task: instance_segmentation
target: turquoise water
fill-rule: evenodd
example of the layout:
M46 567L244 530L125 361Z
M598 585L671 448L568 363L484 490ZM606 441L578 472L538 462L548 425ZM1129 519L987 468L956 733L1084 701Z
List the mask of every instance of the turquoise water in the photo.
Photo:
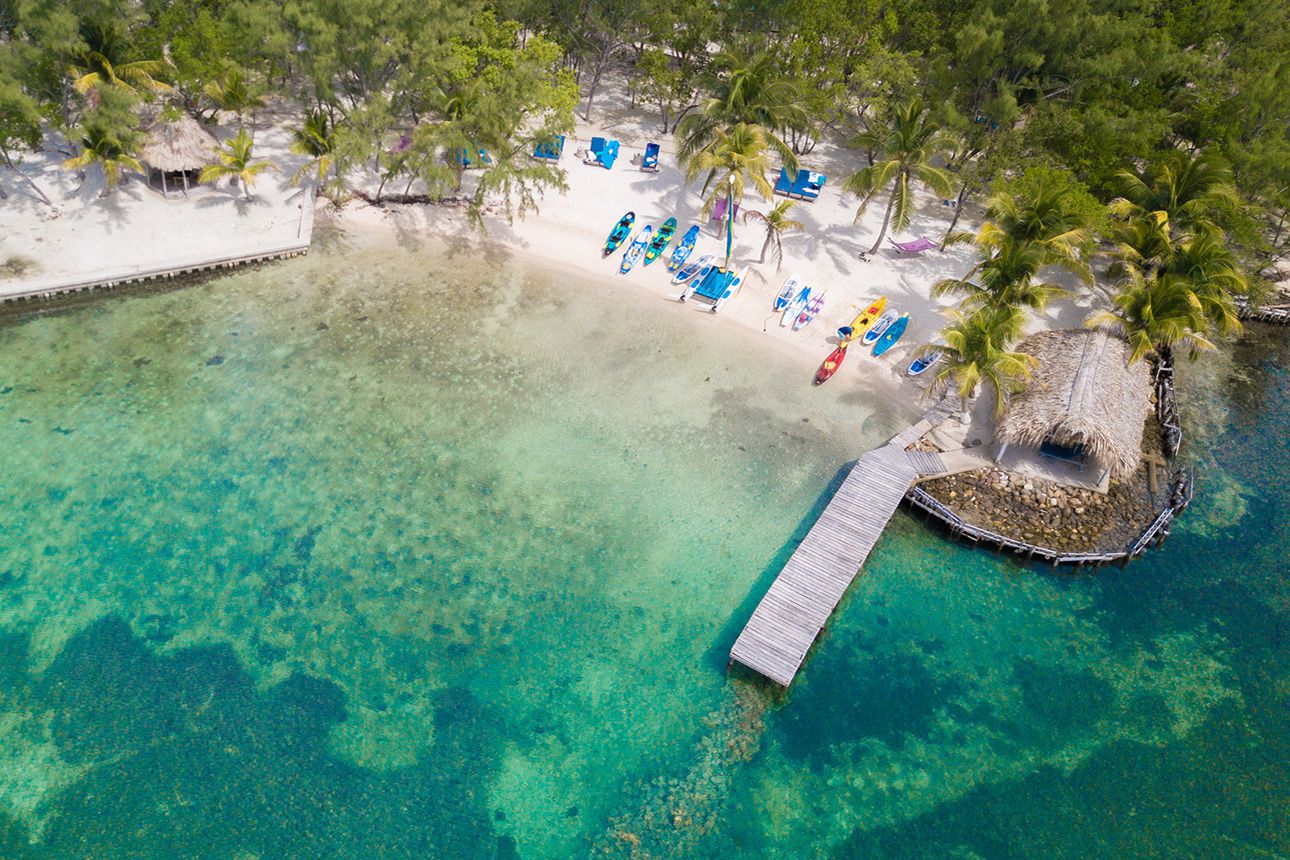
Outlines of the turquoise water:
M1194 377L1196 425L1220 453L1202 462L1202 493L1163 551L1126 570L1069 578L950 545L900 514L787 697L723 672L729 644L848 460L883 438L920 405L879 406L858 383L813 389L800 368L711 318L610 283L583 283L430 245L399 249L343 236L307 259L173 291L121 293L56 313L10 317L0 331L0 857L909 857L1266 856L1287 850L1286 620L1288 351L1282 338L1256 337Z

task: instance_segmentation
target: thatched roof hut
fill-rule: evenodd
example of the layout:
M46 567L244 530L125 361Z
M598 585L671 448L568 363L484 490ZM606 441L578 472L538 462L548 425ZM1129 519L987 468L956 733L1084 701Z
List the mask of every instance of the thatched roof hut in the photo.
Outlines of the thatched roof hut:
M1067 330L1042 332L1023 340L1016 349L1036 357L1038 363L1026 388L1013 397L995 432L1001 443L1035 447L1054 446L1084 453L1115 478L1123 478L1133 473L1140 461L1144 422L1149 411L1152 386L1149 368L1145 363L1129 364L1130 346L1121 338L1100 330Z
M195 185L197 173L217 160L218 140L189 114L184 113L174 120L156 120L148 130L148 140L137 157L148 169L149 182L153 180L154 174L159 174L163 190L168 190L168 184L187 189L190 182Z

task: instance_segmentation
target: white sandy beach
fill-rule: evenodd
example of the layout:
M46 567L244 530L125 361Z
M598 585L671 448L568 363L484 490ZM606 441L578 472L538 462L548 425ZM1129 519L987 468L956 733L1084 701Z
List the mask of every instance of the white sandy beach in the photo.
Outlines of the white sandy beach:
M735 223L735 266L750 268L741 293L714 316L701 302L679 303L663 261L619 275L617 254L603 260L599 251L610 228L629 209L637 214L635 229L676 216L679 235L698 220L702 203L697 183L687 186L674 154L674 140L659 133L657 120L647 111L616 100L608 83L590 122L579 121L576 138L568 140L560 164L567 174L568 191L544 197L538 214L510 223L490 217L485 236L470 226L462 210L444 206L388 205L378 208L355 200L339 212L319 206L319 221L330 229L383 230L402 242L421 236L450 239L458 247L495 243L547 265L584 274L609 289L641 289L658 296L660 313L693 315L697 325L741 325L766 345L798 356L804 368L816 366L832 348L836 330L878 295L889 296L889 308L911 314L910 327L900 343L880 360L854 347L837 379L862 379L889 399L917 410L924 379L914 388L903 372L922 345L936 340L948 302L930 297L932 283L962 274L971 266L971 248L964 245L914 256L899 254L889 243L869 262L860 261L881 224L886 195L875 199L858 225L852 223L859 200L840 191L840 180L859 166L859 157L826 142L801 159L803 166L825 173L829 180L817 201L796 203L791 213L806 229L785 237L783 270L777 273L773 262L756 263L765 234L756 224ZM307 196L288 182L300 159L288 152L287 116L263 117L256 135L258 156L273 159L282 170L261 176L250 203L224 187L190 199L163 199L134 176L109 197L99 197L101 174L93 168L83 186L72 172L61 169L58 154L28 159L26 166L62 210L56 219L9 174L0 176L11 196L4 203L6 229L0 241L0 260L16 254L37 262L26 275L0 279L0 293L28 292L55 283L123 276L188 260L237 256L289 245L310 230ZM821 315L808 327L795 333L769 314L783 280L794 272L827 297ZM924 193L911 225L893 238L907 240L921 236L940 241L954 210ZM622 152L612 171L582 163L576 155L595 134L622 141ZM1077 326L1088 313L1088 307L1062 300L1032 327ZM703 223L695 255L725 253L716 222ZM653 139L663 145L659 173L642 172L638 164L644 145ZM776 203L749 195L743 209L767 210ZM958 229L974 229L980 214L967 211Z
M84 182L76 172L62 168L63 153L52 151L26 157L21 166L58 208L56 215L7 169L0 169L0 185L10 196L0 201L3 229L0 233L0 264L16 256L34 263L19 277L0 273L0 296L60 291L78 283L132 280L148 273L186 268L200 261L231 260L278 253L308 243L312 228L313 208L309 191L290 184L290 178L303 159L288 152L290 136L284 125L261 126L256 135L256 156L274 160L280 170L262 174L252 188L252 199L243 199L240 189L221 186L167 199L147 186L141 174L126 172L119 186L105 198L103 172L96 166L84 170ZM220 139L230 138L236 129L226 126L216 133Z

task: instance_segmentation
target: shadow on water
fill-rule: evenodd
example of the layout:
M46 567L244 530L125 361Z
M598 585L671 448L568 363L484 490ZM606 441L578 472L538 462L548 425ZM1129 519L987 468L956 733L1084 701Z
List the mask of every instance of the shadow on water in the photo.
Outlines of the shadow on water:
M154 857L513 856L513 843L495 833L486 802L486 785L499 756L498 720L467 690L451 687L436 696L432 746L414 765L384 774L365 770L332 756L326 744L330 730L347 718L343 693L331 682L297 673L269 689L259 690L227 646L200 646L157 655L118 618L107 616L74 636L44 673L34 676L24 668L27 639L13 634L0 638L0 698L22 712L53 714L49 733L62 761L87 771L84 777L47 802L50 819L42 838L32 845L23 826L0 817L0 855L7 857Z
M1161 747L1132 741L1119 741L1104 748L1072 770L1047 765L1020 779L978 785L958 799L907 821L869 829L858 828L828 854L834 860L887 860L935 857L1043 858L1132 857L1195 858L1281 857L1286 845L1283 816L1288 754L1284 734L1268 737L1250 729L1239 706L1229 703L1217 709L1190 737ZM1254 761L1248 752L1253 745L1264 752Z

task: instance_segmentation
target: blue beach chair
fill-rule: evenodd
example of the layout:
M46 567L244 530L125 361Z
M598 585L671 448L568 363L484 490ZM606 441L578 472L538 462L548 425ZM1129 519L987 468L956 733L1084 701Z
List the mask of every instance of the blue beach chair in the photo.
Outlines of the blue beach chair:
M659 169L659 157L661 148L659 144L651 142L646 145L643 156L641 166L642 171L648 171L657 173Z
M793 185L788 175L787 167L782 167L778 178L774 187L774 193L786 196L790 196Z
M611 140L605 143L599 154L599 162L607 169L611 169L617 159L619 154L620 142L616 140Z
M819 194L827 180L826 175L804 169L799 171L789 195L803 200L812 201L818 198Z
M483 148L478 149L478 157L472 160L468 153L468 149L462 148L456 152L456 162L458 166L464 169L469 169L473 167L485 167L491 164L491 159Z
M555 162L559 160L561 156L565 142L565 135L560 135L552 140L538 144L533 153L533 157L540 160Z

